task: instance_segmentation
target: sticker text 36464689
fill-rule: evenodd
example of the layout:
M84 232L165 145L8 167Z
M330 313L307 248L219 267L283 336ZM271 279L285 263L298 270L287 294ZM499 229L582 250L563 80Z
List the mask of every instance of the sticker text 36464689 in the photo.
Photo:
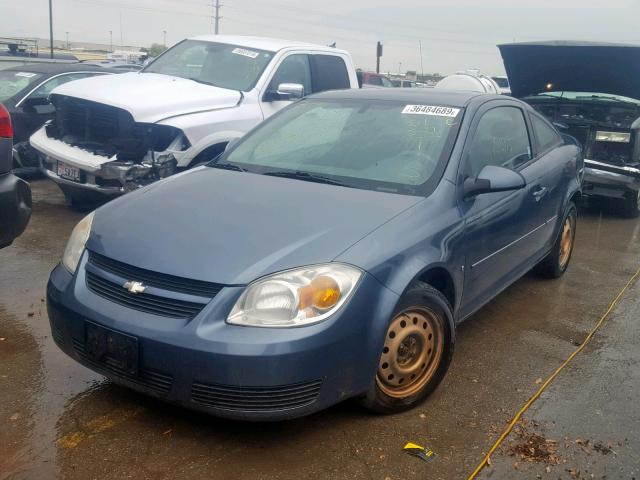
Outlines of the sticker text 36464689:
M456 117L460 110L459 108L448 107L442 106L418 105L406 105L402 111L403 114L414 114L427 115L449 117Z

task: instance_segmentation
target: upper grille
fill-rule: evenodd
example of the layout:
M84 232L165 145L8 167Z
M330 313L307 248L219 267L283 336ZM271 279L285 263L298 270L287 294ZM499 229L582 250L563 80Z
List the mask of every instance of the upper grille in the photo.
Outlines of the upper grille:
M321 379L316 381L271 387L251 387L231 386L215 384L196 383L192 384L192 399L194 403L210 407L228 410L257 411L274 411L302 407L313 403L319 395L321 384Z
M86 141L103 143L118 135L119 123L120 109L103 104L75 98L68 98L60 110L64 134L76 137L80 140Z
M156 272L136 267L123 263L90 251L89 262L101 269L128 280L133 280L142 282L147 285L167 290L210 298L212 298L221 290L223 286L219 284L180 277Z
M86 275L87 285L90 290L97 294L114 302L133 309L156 315L175 318L190 318L196 315L206 305L203 303L197 303L180 300L143 293L134 294L123 288L122 284L114 283L92 272L87 270Z

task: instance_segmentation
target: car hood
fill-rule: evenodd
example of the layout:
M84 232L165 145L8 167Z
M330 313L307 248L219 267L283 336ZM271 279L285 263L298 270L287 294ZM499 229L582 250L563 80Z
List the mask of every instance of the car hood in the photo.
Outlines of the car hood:
M239 103L242 97L240 92L207 85L183 78L151 73L132 72L116 75L102 75L79 80L61 85L53 90L52 95L62 95L74 97L109 105L123 109L129 112L137 122L152 123L174 116L202 111L233 107Z
M167 179L113 201L97 210L87 248L101 254L137 267L168 274L229 285L246 284L263 275L295 267L332 261L342 252L384 223L423 199L417 197L321 184L298 180L201 167Z
M547 42L505 44L498 46L501 54L511 87L512 95L519 98L544 92L548 90L603 93L640 99L640 46L598 43L553 41Z

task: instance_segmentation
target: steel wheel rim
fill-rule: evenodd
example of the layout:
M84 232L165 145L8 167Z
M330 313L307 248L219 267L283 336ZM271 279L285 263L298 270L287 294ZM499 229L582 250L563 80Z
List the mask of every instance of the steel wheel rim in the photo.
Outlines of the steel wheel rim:
M561 239L560 248L560 254L559 258L560 262L560 267L564 269L568 263L572 248L573 238L573 231L571 219L570 217L567 217L564 223L563 228Z
M440 363L444 348L444 333L442 325L434 311L423 308L410 308L396 315L388 328L376 378L377 386L388 396L396 398L404 398L418 393L429 381L434 375Z

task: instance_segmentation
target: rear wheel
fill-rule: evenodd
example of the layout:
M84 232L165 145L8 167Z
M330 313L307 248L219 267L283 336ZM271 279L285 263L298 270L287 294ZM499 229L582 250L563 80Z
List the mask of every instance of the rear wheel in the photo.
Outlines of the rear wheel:
M387 330L375 379L362 402L365 407L378 413L391 413L406 410L422 402L438 385L446 373L453 351L453 341L448 319L451 314L451 309L446 299L439 291L424 283L419 283L403 296Z
M557 278L563 275L568 267L573 249L577 219L577 212L574 204L571 201L563 220L562 227L551 251L534 269L535 272L548 278Z
M631 191L627 192L623 201L623 211L624 215L630 218L635 218L640 216L640 190L638 191Z

